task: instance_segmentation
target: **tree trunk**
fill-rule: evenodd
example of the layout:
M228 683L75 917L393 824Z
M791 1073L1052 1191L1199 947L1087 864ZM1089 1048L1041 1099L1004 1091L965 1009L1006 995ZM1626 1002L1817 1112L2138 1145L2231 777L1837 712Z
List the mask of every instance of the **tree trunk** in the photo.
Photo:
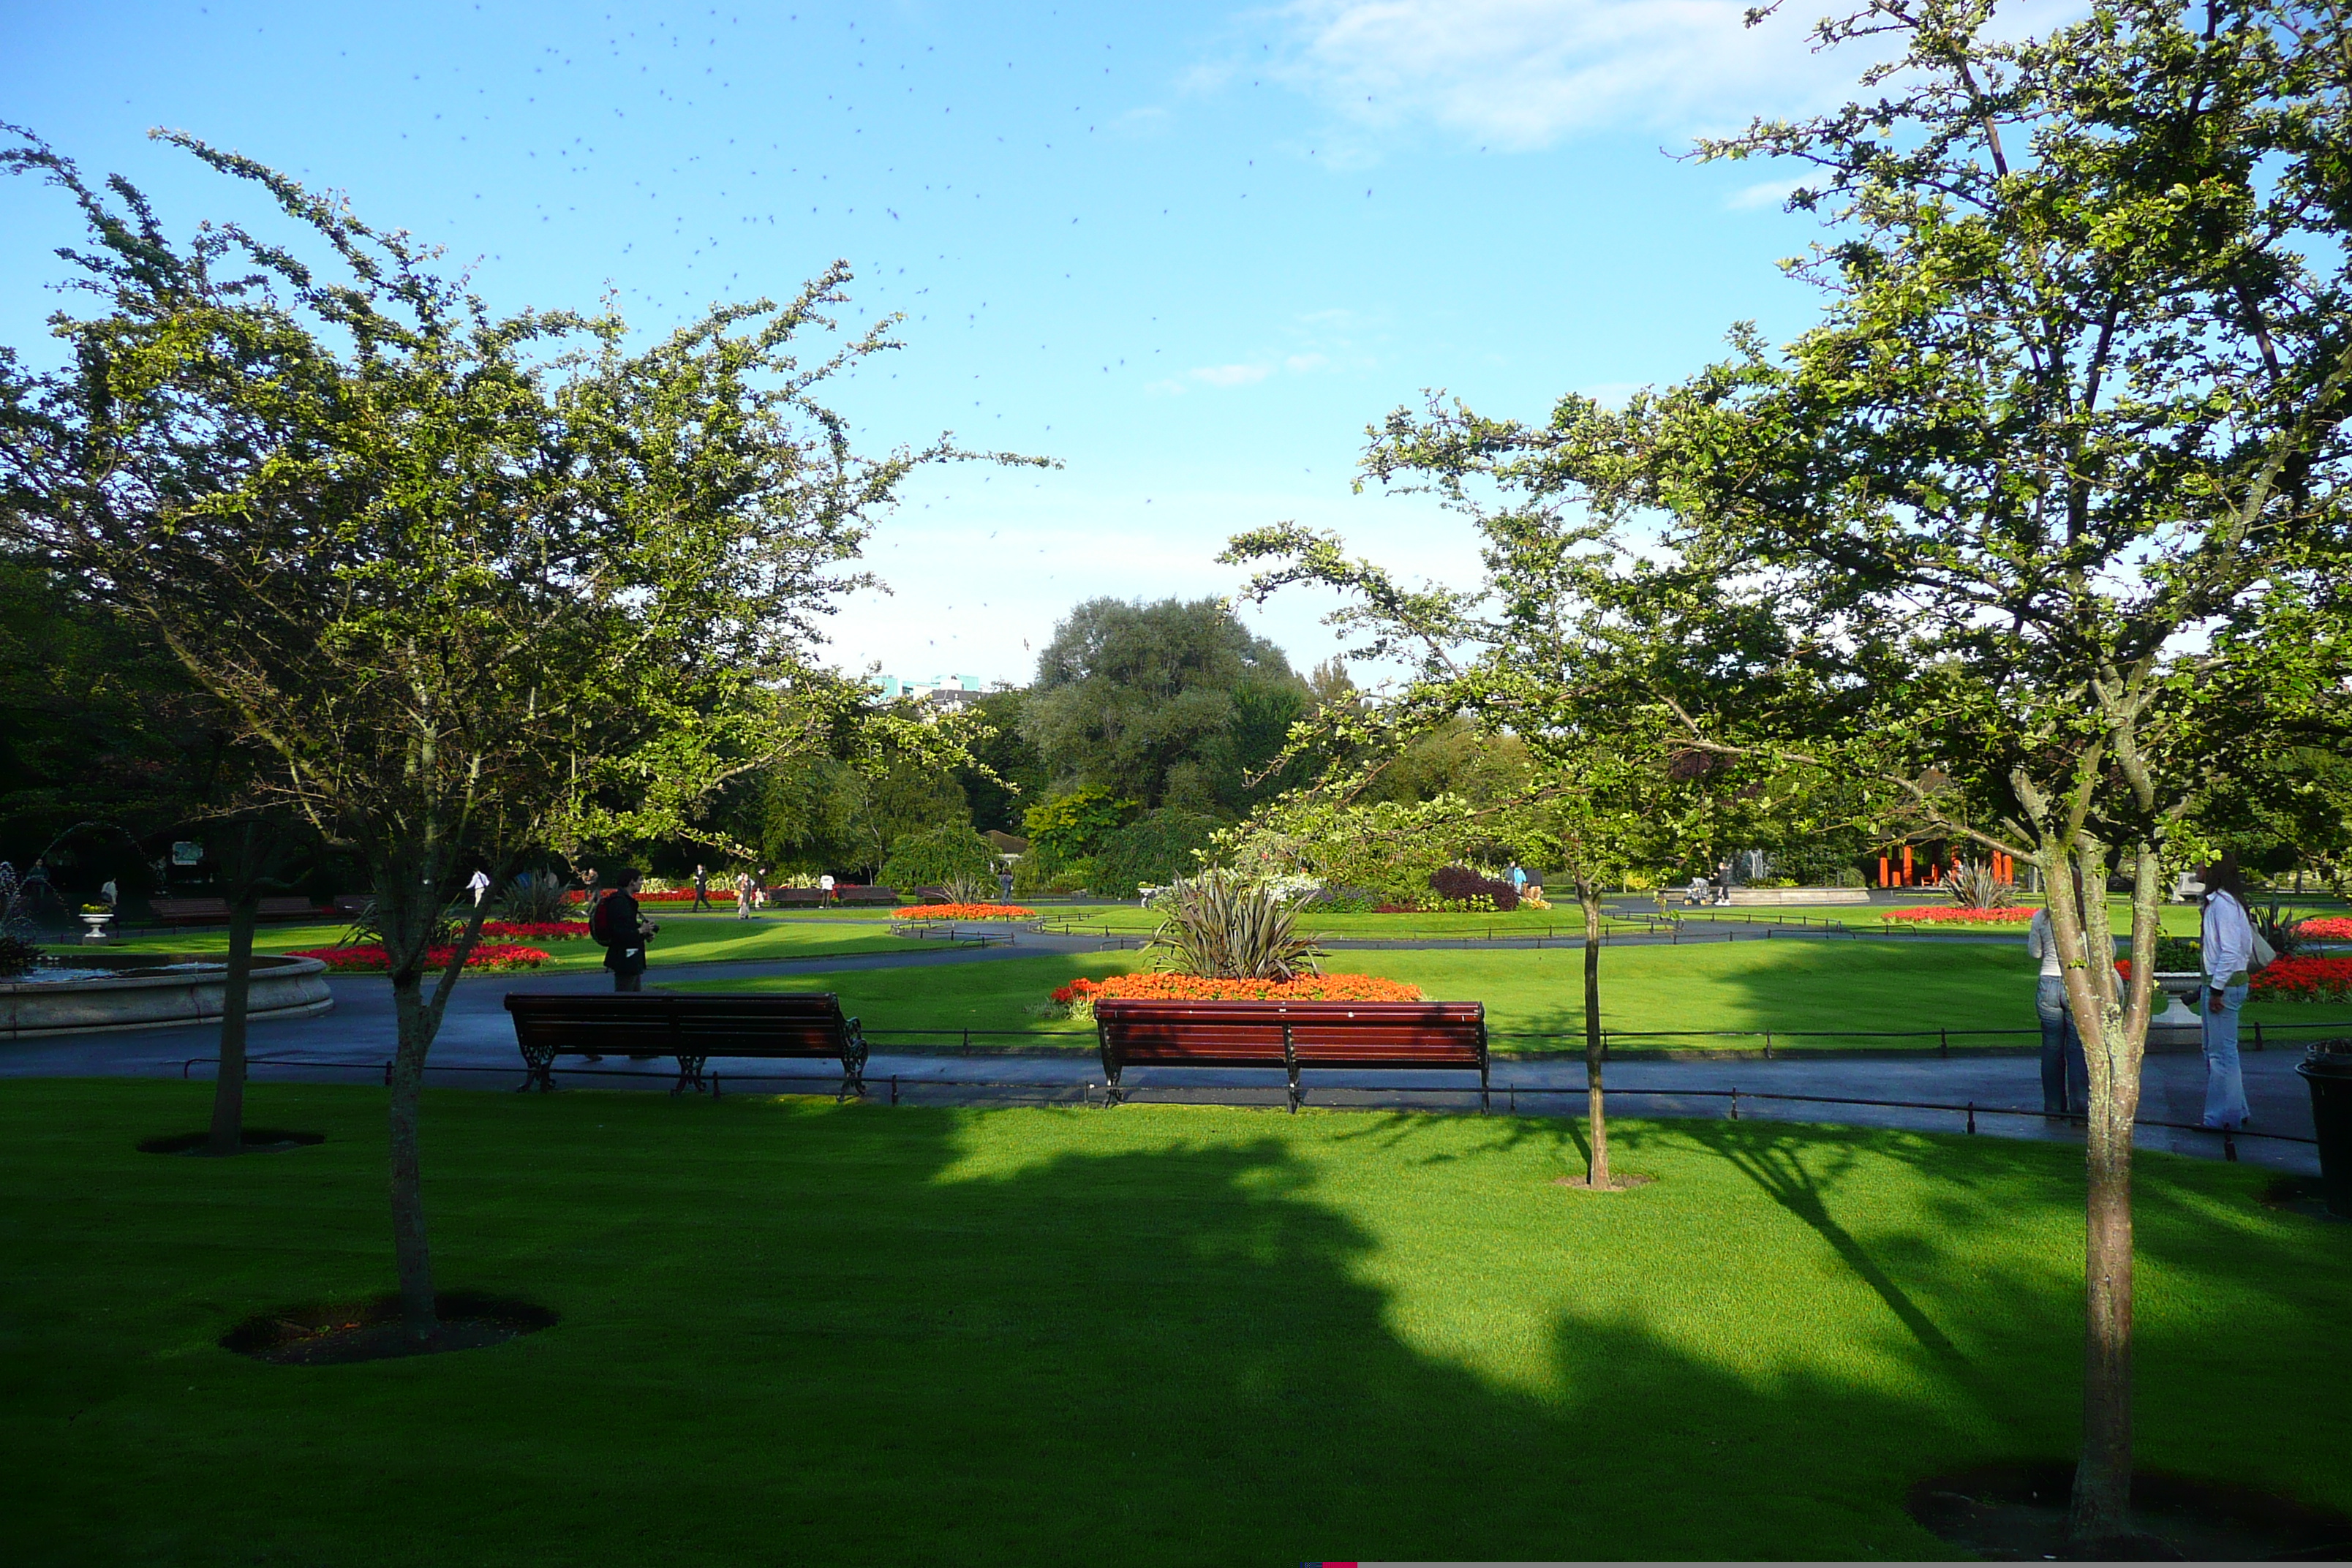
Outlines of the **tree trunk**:
M438 1331L432 1270L421 1188L418 1129L423 1069L437 1021L424 999L420 975L396 972L393 979L398 1035L389 1106L390 1184L395 1260L403 1321L410 1338L421 1342L431 1340Z
M234 1155L241 1152L242 1143L247 1016L258 898L257 890L249 885L230 905L229 945L225 983L218 1064L210 1129L205 1152L209 1155Z
M1585 878L1577 879L1578 897L1584 914L1583 982L1585 1054L1588 1079L1588 1115L1590 1140L1588 1186L1593 1190L1605 1190L1611 1185L1603 1090L1602 1037L1600 1008L1599 964L1601 932L1601 908L1597 891Z
M2134 900L2133 970L2127 997L2115 986L2113 935L2106 908L2105 849L2087 845L2078 849L2084 889L2079 909L2063 861L2047 875L2054 928L2079 930L2082 945L2061 943L2069 965L2069 1004L2085 1047L2089 1100L2086 1131L2085 1333L2082 1443L2070 1505L2069 1536L2078 1543L2095 1544L2129 1534L2133 1469L2133 1371L2134 1248L2130 1163L2152 980L2158 867L2152 846L2143 846L2137 858Z

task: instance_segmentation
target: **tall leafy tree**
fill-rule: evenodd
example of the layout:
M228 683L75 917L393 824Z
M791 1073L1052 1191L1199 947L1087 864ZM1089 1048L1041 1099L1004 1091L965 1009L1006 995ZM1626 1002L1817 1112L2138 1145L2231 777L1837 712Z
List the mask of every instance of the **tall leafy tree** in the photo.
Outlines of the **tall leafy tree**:
M808 648L874 519L916 464L960 456L948 443L863 456L821 394L826 380L892 345L887 321L803 362L794 345L842 300L848 269L836 264L789 302L730 306L638 350L616 314L493 313L404 235L381 231L277 172L174 133L164 138L270 197L289 225L280 238L219 225L176 244L126 181L93 189L72 164L22 132L5 163L47 179L80 206L91 243L68 256L95 311L54 319L70 363L51 375L7 365L0 387L1 516L145 626L271 765L256 794L352 847L372 874L398 1022L390 1109L394 1238L404 1319L416 1337L436 1332L436 1310L420 1179L419 1101L427 1054L481 915L445 954L434 950L447 908L478 866L500 878L533 846L642 841L681 831L698 803L734 774L825 741L856 694L813 666ZM919 750L940 743L922 724L898 722L897 744Z

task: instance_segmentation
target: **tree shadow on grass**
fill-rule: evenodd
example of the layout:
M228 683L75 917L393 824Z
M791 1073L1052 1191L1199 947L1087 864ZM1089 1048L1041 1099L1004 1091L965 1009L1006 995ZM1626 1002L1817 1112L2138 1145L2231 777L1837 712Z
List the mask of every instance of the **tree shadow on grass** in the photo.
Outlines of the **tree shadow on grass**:
M1819 1156L1789 1127L1622 1123L1620 1146L1666 1178L1622 1205L1565 1202L1554 1188L1560 1124L1177 1110L970 1111L586 1094L523 1097L436 1093L428 1164L444 1284L528 1295L562 1312L559 1329L474 1356L323 1370L257 1366L206 1348L224 1300L244 1309L381 1283L381 1163L341 1126L299 1186L230 1170L205 1205L157 1205L165 1181L100 1124L81 1163L35 1163L0 1136L0 1182L39 1183L49 1202L10 1206L21 1265L0 1309L41 1287L121 1305L104 1321L51 1313L9 1378L44 1415L12 1432L24 1531L56 1559L684 1562L948 1558L963 1561L1842 1556L1935 1552L1900 1508L1913 1481L1982 1459L2065 1453L2073 1442L2081 1309L2046 1258L2002 1255L2003 1205L2048 1206L2046 1172L2014 1184L1975 1157L1934 1225L1847 1210L1932 1165L1930 1141L1832 1133ZM2285 1453L2341 1452L2345 1417L2300 1369L2263 1360L2281 1315L2341 1289L2344 1271L2257 1225L2207 1264L2228 1281L2244 1365L2229 1395L2150 1421L2152 1444L2260 1467ZM2186 1319L2145 1331L2147 1376L2210 1357L2202 1325ZM366 1092L305 1089L292 1100L380 1109ZM1869 1290L1822 1289L1823 1247Z

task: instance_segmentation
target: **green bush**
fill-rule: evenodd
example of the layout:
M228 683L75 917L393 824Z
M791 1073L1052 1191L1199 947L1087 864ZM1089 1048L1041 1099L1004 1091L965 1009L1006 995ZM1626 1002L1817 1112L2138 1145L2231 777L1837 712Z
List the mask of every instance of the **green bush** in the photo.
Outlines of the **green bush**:
M1206 847L1221 825L1215 817L1178 808L1162 808L1150 812L1109 836L1095 858L1093 880L1087 884L1093 892L1121 899L1136 897L1140 885L1166 886L1198 870L1196 850Z
M926 886L947 887L958 881L982 882L993 890L998 866L997 855L990 842L967 825L950 825L902 837L894 843L880 870L880 884L906 892Z
M1140 803L1115 797L1102 786L1089 785L1052 799L1024 812L1024 827L1042 867L1066 867L1079 859L1096 855L1101 846L1132 816Z

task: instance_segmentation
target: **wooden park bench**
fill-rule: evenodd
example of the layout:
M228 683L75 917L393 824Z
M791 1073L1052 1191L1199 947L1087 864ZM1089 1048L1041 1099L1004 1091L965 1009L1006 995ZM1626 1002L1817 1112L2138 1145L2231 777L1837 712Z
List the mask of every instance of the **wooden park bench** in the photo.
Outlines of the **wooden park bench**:
M816 906L825 902L825 893L822 889L788 887L770 889L771 903L778 906L795 905Z
M1094 1009L1110 1104L1121 1101L1121 1072L1129 1066L1161 1068L1279 1068L1286 1070L1291 1111L1302 1104L1301 1068L1476 1071L1483 1111L1488 1104L1488 1050L1482 1003L1290 1001L1183 1001L1097 998Z
M218 898L154 898L147 901L156 919L169 924L226 924L230 917L227 900ZM309 899L299 896L263 898L257 900L257 918L265 920L299 920L316 918L320 912Z
M835 888L835 891L837 903L844 905L880 904L897 906L900 895L895 889L877 887L851 886Z
M519 1089L553 1089L551 1065L558 1055L675 1056L680 1069L673 1095L689 1087L717 1090L716 1074L706 1083L705 1066L714 1057L767 1059L838 1058L845 1074L837 1099L864 1094L863 1070L869 1054L857 1018L845 1016L834 994L571 994L509 993L504 1004L512 1016L528 1077Z

